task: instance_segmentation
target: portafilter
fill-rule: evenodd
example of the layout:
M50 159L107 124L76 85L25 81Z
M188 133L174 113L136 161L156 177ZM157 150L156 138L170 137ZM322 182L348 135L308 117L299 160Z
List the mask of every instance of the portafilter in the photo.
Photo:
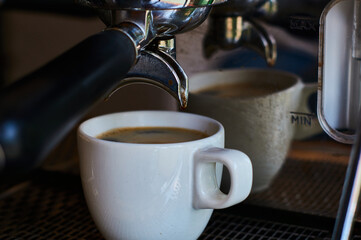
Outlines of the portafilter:
M185 107L187 103L188 87L188 79L181 67L174 58L174 34L190 30L199 25L207 16L212 6L227 0L156 0L78 0L79 4L89 7L95 11L106 25L105 30L100 33L93 35L39 69L10 85L0 91L0 167L3 173L22 173L39 166L43 160L48 154L80 120L94 104L107 97L117 88L126 84L137 82L146 82L154 84L165 89L179 100L181 106Z

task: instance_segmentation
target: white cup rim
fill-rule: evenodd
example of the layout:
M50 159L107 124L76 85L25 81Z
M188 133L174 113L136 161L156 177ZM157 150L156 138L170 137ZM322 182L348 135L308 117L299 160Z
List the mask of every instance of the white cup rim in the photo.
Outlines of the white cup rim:
M91 118L82 122L78 128L78 136L85 139L86 141L90 141L95 142L100 144L115 145L143 146L153 147L176 146L180 144L190 144L205 142L209 141L210 138L214 138L222 136L224 133L224 129L222 124L218 121L208 117L196 114L184 112L171 111L165 110L139 110L135 111L118 112L102 115ZM96 137L104 132L111 130L111 129L123 127L125 128L130 127L150 127L154 126L169 127L177 127L205 132L208 136L202 139L184 142L176 143L170 143L152 144L132 143L116 142L105 140L103 140ZM98 121L102 121L107 118L119 118L128 115L128 117L135 116L146 116L155 115L159 117L165 117L169 116L186 118L189 120L193 119L197 119L201 123L206 123L209 125L203 125L203 130L195 127L187 127L186 124L174 124L170 123L167 125L162 124L156 125L157 124L148 125L146 124L138 125L134 122L127 124L114 127L105 127L101 130L92 131L90 126ZM206 131L204 130L209 129Z

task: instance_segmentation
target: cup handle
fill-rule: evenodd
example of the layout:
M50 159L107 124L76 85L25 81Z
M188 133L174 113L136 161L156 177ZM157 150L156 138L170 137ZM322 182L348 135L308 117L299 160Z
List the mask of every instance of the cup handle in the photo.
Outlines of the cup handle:
M300 104L297 110L298 113L301 113L301 115L295 115L291 116L291 123L296 124L295 133L293 139L297 140L301 140L310 137L323 131L319 123L316 113L312 113L308 105L308 101L311 94L317 93L318 85L317 83L311 83L307 84L304 84L302 90L301 95Z
M249 194L251 190L253 173L251 161L247 155L239 151L230 149L218 148L215 147L204 150L200 150L195 153L194 170L194 193L193 204L196 209L220 209L232 206L244 200ZM230 174L230 181L231 183L229 193L226 194L221 191L217 182L216 169L216 163L221 163L227 168Z

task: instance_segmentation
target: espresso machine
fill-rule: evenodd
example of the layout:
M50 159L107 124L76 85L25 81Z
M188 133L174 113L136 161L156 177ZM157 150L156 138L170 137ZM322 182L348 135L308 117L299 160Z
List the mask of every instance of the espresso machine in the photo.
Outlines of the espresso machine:
M226 54L255 54L240 63L238 67L259 67L258 63L253 66L246 61L256 58L261 59L262 67L282 68L290 72L288 67L278 65L282 58L280 42L285 34L289 37L289 44L304 42L317 48L312 55L317 64L313 70L319 85L318 101L310 104L317 104L319 120L326 133L307 142L296 142L290 152L288 161L270 190L252 195L245 203L229 209L216 212L200 239L361 239L361 218L357 213L359 193L359 171L360 135L358 126L359 90L358 76L359 68L359 0L306 0L298 1L276 0L215 0L211 1L191 0L151 0L143 1L121 0L76 0L38 1L6 0L0 4L0 10L17 9L85 17L99 17L105 26L104 30L88 38L36 71L1 89L0 94L0 217L0 239L42 239L57 238L80 239L102 239L88 213L82 194L78 175L55 170L50 171L42 169L43 162L56 158L68 158L63 146L74 145L67 135L84 117L91 107L116 93L119 88L134 83L146 83L160 87L174 97L181 108L187 107L188 91L188 74L176 59L183 52L176 49L188 48L175 39L178 35L191 34L200 26L207 25L199 36L205 61L217 59L218 53ZM283 37L276 37L280 30Z

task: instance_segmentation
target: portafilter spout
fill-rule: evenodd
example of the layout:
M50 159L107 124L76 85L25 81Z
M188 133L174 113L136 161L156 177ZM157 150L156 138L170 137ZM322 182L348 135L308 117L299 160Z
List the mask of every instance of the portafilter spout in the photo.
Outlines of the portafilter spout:
M35 168L79 121L95 103L109 96L118 86L141 81L152 83L165 89L180 100L181 106L187 106L188 80L184 72L172 55L173 34L190 30L200 24L207 16L212 5L220 3L226 0L205 1L201 0L101 0L78 0L79 3L92 8L96 11L107 27L104 31L88 38L41 68L10 85L0 91L0 171L11 174L25 172Z
M181 67L175 59L175 53L174 34L188 31L196 27L204 21L210 10L210 5L205 7L158 10L145 10L101 9L95 9L102 20L107 26L107 29L117 29L125 32L135 40L138 52L139 51L137 63L132 68L130 73L120 82L119 86L123 86L135 82L146 82L157 85L170 93L174 97L179 100L181 107L185 108L187 104L188 94L188 78ZM165 41L172 44L168 45L168 49L161 47L157 47L160 43ZM172 51L172 56L167 52ZM164 79L166 75L168 79Z

